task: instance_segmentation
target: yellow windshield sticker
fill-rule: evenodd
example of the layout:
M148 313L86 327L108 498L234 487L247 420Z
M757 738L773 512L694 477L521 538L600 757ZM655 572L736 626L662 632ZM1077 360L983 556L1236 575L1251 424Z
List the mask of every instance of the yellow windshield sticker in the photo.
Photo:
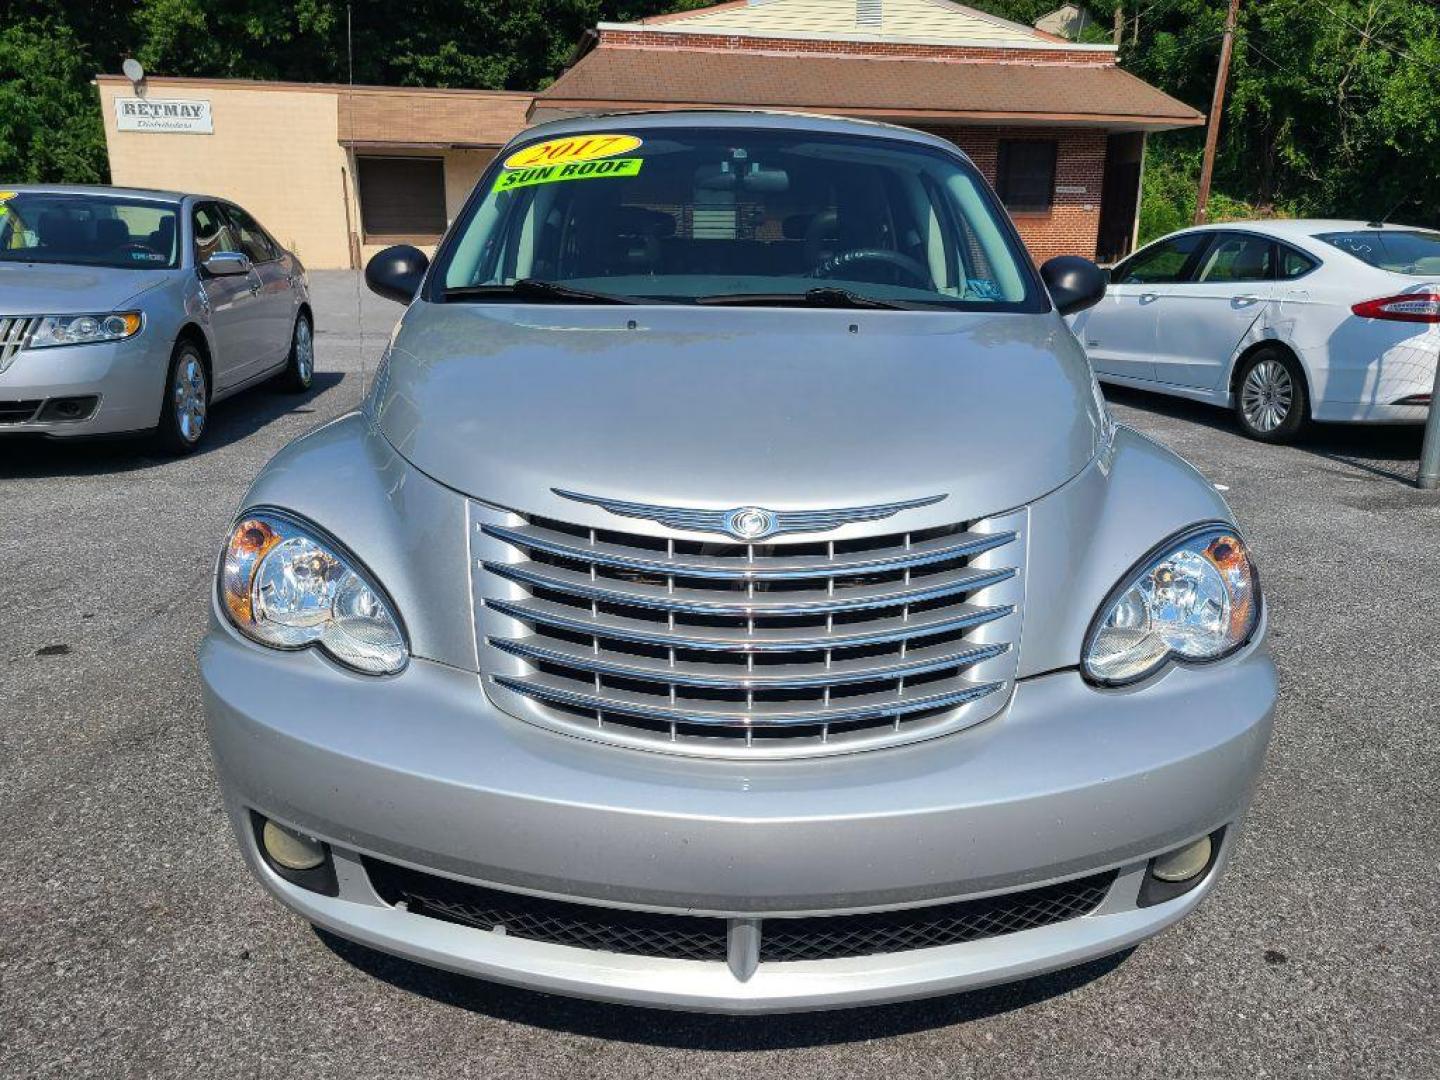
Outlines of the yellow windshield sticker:
M610 158L631 152L642 145L642 140L636 136L624 134L590 134L545 141L524 148L512 154L502 163L507 170Z
M545 165L503 172L498 179L493 190L498 193L525 186L566 181L607 177L634 176L640 172L643 162L642 158L607 158L607 159L576 162L560 165Z

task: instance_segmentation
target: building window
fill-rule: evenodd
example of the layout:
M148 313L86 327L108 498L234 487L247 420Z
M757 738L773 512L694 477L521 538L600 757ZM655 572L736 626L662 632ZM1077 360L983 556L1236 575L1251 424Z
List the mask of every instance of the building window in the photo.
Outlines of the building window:
M1007 210L1014 212L1048 212L1053 204L1057 146L1054 140L999 140L996 189Z
M438 238L445 230L447 223L443 162L439 159L411 157L360 157L356 160L358 193L362 226L367 237Z

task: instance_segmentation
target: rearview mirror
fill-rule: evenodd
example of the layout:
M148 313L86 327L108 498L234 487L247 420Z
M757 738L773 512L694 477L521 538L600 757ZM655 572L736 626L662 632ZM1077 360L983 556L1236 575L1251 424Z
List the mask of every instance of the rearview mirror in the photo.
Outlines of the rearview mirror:
M222 276L245 275L251 271L251 262L245 254L238 252L217 252L208 257L202 265L207 274L218 277Z
M1092 261L1078 256L1058 256L1049 260L1040 267L1040 274L1059 313L1063 316L1073 314L1093 306L1104 297L1108 275Z
M365 268L365 278L367 286L378 295L407 305L414 299L429 265L428 257L417 248L410 245L396 245L384 249L371 258Z

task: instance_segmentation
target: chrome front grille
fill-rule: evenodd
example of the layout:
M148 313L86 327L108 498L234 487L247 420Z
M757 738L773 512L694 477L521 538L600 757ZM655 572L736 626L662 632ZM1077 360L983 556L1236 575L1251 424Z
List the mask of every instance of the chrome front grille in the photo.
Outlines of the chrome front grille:
M14 358L27 342L31 334L40 321L40 318L20 316L18 317L0 317L0 374L8 369Z
M496 702L526 720L594 739L678 753L776 757L846 752L933 737L981 722L1004 706L1015 670L1014 644L1019 638L1025 516L1023 511L982 521L865 537L854 525L816 539L795 536L748 544L661 528L657 534L604 529L505 513L472 503L474 581L479 641L488 692Z

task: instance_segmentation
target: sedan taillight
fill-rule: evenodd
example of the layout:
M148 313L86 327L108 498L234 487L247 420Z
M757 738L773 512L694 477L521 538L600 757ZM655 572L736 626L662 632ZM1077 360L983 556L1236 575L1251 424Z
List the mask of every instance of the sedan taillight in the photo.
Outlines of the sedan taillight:
M1440 292L1427 291L1397 295L1360 302L1352 306L1352 311L1355 315L1368 318L1423 323L1440 323Z

